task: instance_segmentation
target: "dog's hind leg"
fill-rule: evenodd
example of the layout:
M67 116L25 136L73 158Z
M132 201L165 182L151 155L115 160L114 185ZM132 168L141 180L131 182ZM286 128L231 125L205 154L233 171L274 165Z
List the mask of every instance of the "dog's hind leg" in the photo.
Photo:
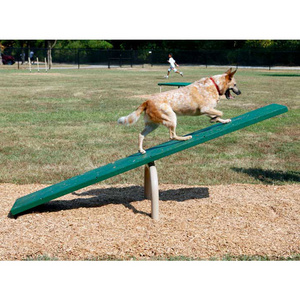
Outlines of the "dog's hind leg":
M139 147L139 151L141 154L145 154L146 152L143 148L143 142L146 135L147 135L156 129L159 125L160 124L155 123L145 123L145 127L141 133L140 132L138 141Z
M164 120L163 125L165 125L169 130L170 135L170 139L178 140L181 141L188 140L192 138L192 136L177 136L176 132L177 118L177 117L174 111L173 110L169 110L167 116L168 114L168 120Z
M223 112L210 108L212 109L205 110L203 113L207 115L211 118L210 122L218 122L226 124L224 123L230 123L231 121L231 119L225 119L225 120L221 118L223 116Z
M170 139L172 139L180 141L188 140L192 138L192 136L177 136L176 131L176 127L174 126L168 126L170 134Z

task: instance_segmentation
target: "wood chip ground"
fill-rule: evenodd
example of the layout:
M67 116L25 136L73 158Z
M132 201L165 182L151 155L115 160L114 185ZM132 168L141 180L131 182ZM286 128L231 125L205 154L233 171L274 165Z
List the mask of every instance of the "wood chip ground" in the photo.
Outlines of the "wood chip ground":
M131 259L146 260L155 257L183 256L202 259L221 258L227 254L236 256L243 255L261 255L285 257L300 253L300 185L273 186L237 184L230 185L204 186L160 185L160 221L155 221L150 218L151 202L143 197L143 187L130 185L94 185L52 201L16 218L10 218L8 214L16 199L47 186L45 185L26 185L0 184L1 199L0 212L0 260L18 260L45 255L62 260L80 260L100 258Z

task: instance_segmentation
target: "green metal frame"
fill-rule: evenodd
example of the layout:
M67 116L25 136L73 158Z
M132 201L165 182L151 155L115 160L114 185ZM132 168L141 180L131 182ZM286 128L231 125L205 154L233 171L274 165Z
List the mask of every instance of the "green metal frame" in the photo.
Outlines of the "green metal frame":
M173 154L232 132L262 121L269 118L279 115L288 111L287 107L279 104L272 104L233 118L232 123L224 124L219 123L203 129L191 133L192 139L185 141L180 141L172 140L154 147L147 150L146 154L136 153L128 157L118 160L113 163L108 164L53 185L20 198L16 200L10 212L13 216L30 209L77 190L104 180L117 175Z

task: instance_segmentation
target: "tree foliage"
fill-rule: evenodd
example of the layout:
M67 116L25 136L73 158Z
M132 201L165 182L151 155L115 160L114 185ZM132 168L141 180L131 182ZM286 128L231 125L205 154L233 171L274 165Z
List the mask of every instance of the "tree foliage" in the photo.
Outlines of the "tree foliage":
M57 42L57 48L68 49L76 49L80 48L85 49L109 49L113 48L113 45L110 43L106 41L100 40L60 40L58 41Z
M143 49L148 50L159 50L170 51L174 49L183 50L210 50L233 49L261 49L284 50L296 50L300 51L300 40L58 40L54 48L67 49L104 49L139 50ZM12 48L10 47L19 48L47 48L47 40L2 40L0 43L4 48Z

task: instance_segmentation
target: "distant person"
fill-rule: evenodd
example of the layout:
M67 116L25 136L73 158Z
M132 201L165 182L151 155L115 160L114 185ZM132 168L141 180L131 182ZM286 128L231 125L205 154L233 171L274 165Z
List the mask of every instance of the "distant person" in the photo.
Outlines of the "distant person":
M30 59L30 61L33 65L34 61L34 52L32 51L30 51L30 57L29 55Z
M20 55L22 63L22 66L24 64L25 60L25 54L23 51Z
M167 56L169 57L168 62L170 63L170 67L169 67L167 75L166 74L165 78L168 78L170 73L172 70L176 73L180 74L183 78L183 73L178 71L178 70L175 68L180 66L176 63L176 62L172 56L172 53L171 53Z

